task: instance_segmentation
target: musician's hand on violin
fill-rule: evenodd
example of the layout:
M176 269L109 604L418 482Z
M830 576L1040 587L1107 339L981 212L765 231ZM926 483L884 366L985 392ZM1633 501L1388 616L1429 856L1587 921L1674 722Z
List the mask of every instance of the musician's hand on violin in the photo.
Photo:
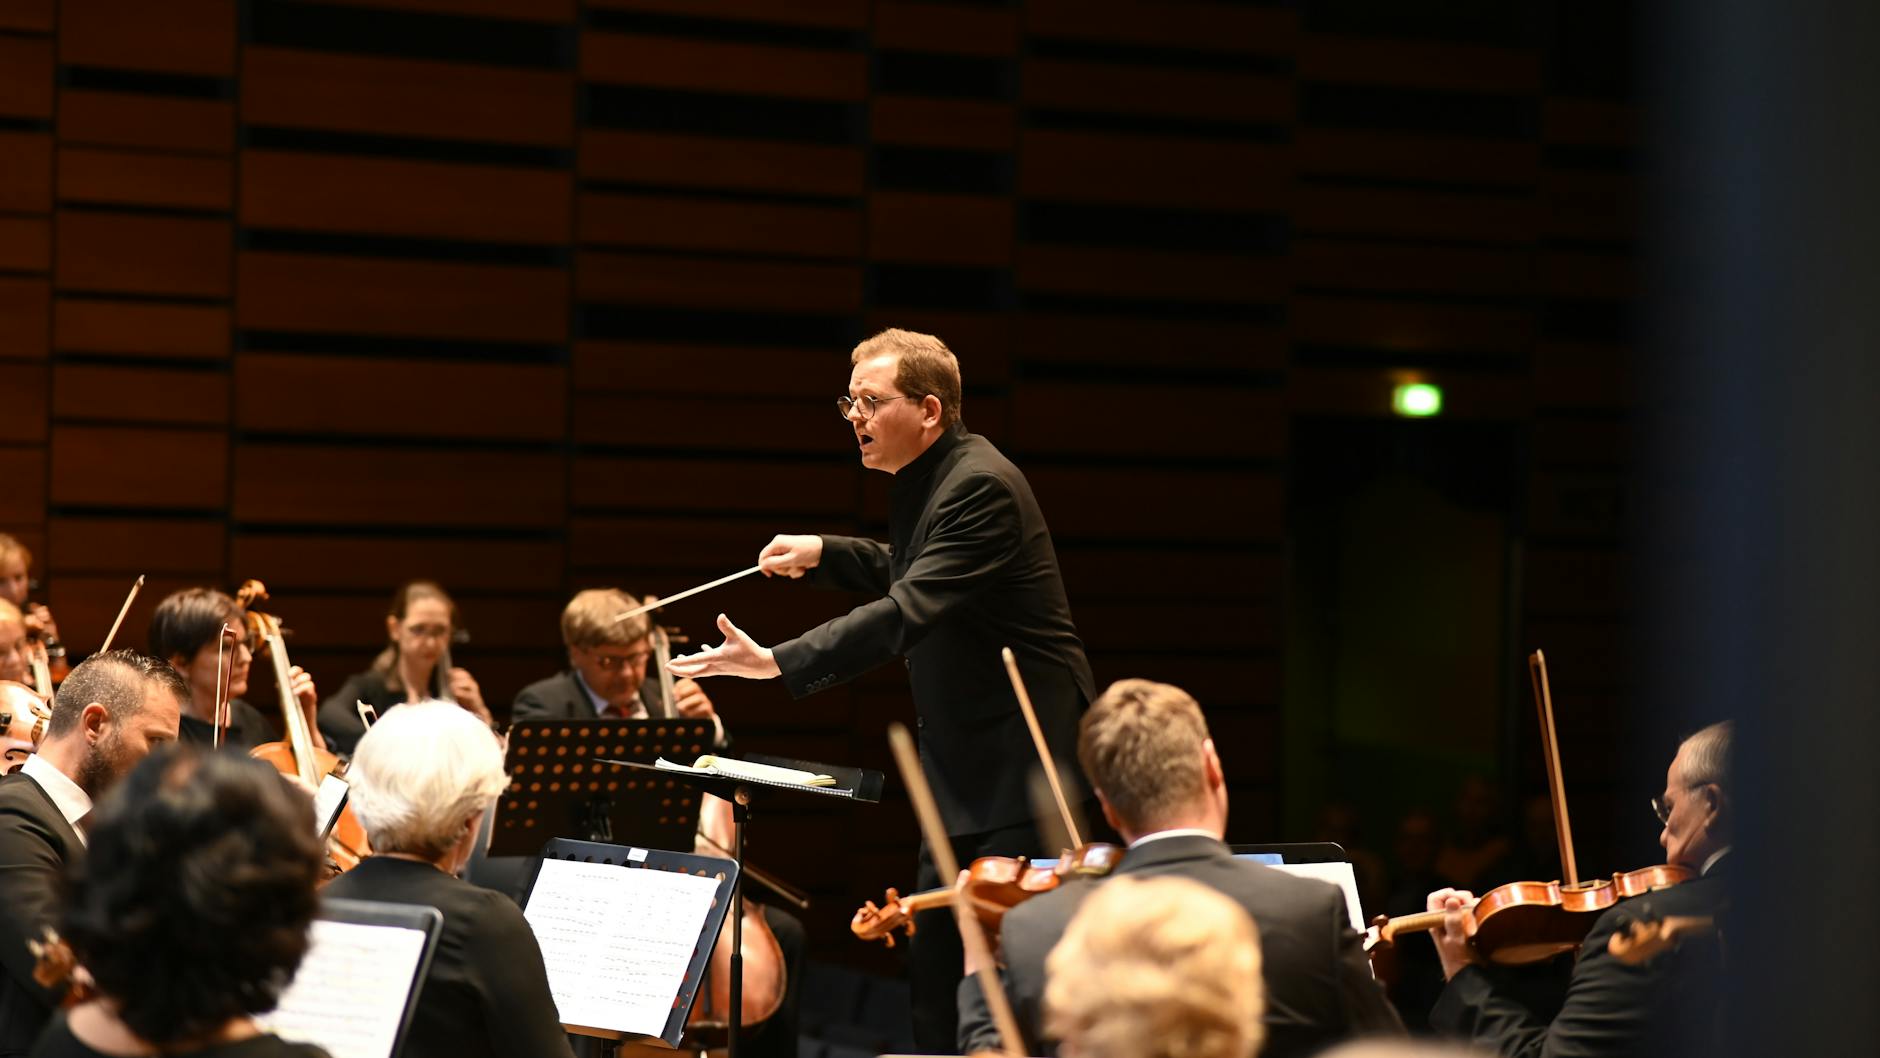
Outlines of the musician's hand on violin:
M971 977L983 968L975 956L975 945L964 944L963 976ZM954 887L955 891L967 889L971 879L971 871L967 869L962 869L956 879Z
M459 667L451 669L448 684L451 693L461 707L474 714L486 724L493 724L493 717L484 702L478 683L467 670Z
M1468 942L1474 931L1474 917L1467 912L1475 903L1476 897L1470 891L1446 888L1429 894L1426 903L1427 910L1448 912L1442 925L1430 931L1441 962L1445 979L1451 978L1465 966L1479 962L1479 955Z
M677 680L674 685L674 709L679 716L691 719L704 719L716 716L715 706L696 681L690 678Z
M667 668L675 676L695 678L726 675L754 679L768 679L780 675L780 669L770 649L759 644L732 623L725 614L717 616L717 626L726 639L720 646L704 648L695 653L673 657Z
M782 575L793 579L802 577L807 571L819 565L823 549L823 539L817 535L777 535L760 552L758 563L761 572L767 577Z

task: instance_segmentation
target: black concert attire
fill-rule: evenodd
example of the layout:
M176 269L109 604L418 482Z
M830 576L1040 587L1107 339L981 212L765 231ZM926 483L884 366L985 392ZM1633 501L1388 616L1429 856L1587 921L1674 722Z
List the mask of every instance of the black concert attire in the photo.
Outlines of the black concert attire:
M223 748L245 753L256 746L282 739L277 726L256 708L242 699L230 700L231 721L222 738ZM179 719L179 741L208 747L214 744L214 724L184 713Z
M272 1034L263 1034L244 1040L208 1046L187 1051L166 1051L166 1058L330 1058L327 1051L317 1046L288 1042ZM112 1058L112 1056L89 1047L73 1035L64 1017L59 1016L30 1054L35 1058Z
M50 990L32 980L36 960L26 945L43 938L46 929L56 924L61 876L84 862L84 844L73 823L40 782L23 770L0 778L0 964L6 971L0 982L0 1058L25 1055L47 1025L63 990ZM42 758L28 758L32 770L50 766Z
M1509 1058L1618 1058L1676 1053L1717 1053L1724 1050L1716 1021L1721 993L1721 949L1714 937L1700 937L1637 965L1626 965L1608 951L1608 941L1630 921L1674 916L1715 917L1727 911L1727 887L1721 871L1723 856L1701 876L1677 886L1627 900L1600 914L1582 945L1558 1012L1548 1021L1517 996L1514 979L1500 968L1476 964L1463 967L1449 982L1430 1015L1430 1024L1439 1034L1460 1038Z
M571 1051L550 992L540 948L519 907L504 895L457 879L426 863L374 855L328 884L324 891L329 897L432 906L443 914L443 924L431 967L403 1051L404 1058L570 1058Z
M920 758L961 864L983 855L1036 855L1040 850L1026 786L1037 754L1001 661L1001 648L1011 646L1060 771L1082 779L1075 763L1076 726L1094 691L1094 678L1075 629L1049 531L1026 479L990 442L955 423L894 477L891 489L890 545L860 538L824 536L821 562L809 575L818 585L871 594L878 598L774 648L782 679L795 698L842 684L898 656L905 658L916 709ZM929 1054L950 1051L955 1037L955 994L963 954L949 911L925 912L910 948L916 1040ZM941 884L924 845L917 888Z
M1181 831L1131 847L1113 872L1115 876L1191 878L1229 897L1249 912L1258 928L1266 993L1264 1058L1296 1058L1317 1053L1344 1039L1369 1034L1402 1034L1402 1024L1369 970L1360 935L1351 928L1343 892L1327 883L1301 878L1232 856L1227 846L1209 835ZM1085 899L1103 882L1099 880L1067 884L1008 910L1000 930L1006 966L1003 977L1020 1031L1026 1034L1022 1054L1055 1055L1055 1042L1042 1038L1045 961ZM959 1053L998 1048L1000 1040L976 978L968 977L959 984Z
M414 697L402 688L395 689L390 686L386 674L370 670L350 676L337 691L323 700L317 714L318 725L331 751L349 757L366 728L358 716L356 703L361 700L372 706L381 717L391 708L409 701L438 696L434 690ZM434 669L433 682L438 678Z

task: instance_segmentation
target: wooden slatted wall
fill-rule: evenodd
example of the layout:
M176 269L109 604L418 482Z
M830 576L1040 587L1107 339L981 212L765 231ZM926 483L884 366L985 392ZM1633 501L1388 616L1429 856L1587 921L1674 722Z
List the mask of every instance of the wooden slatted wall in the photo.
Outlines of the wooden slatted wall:
M1036 0L1020 4L823 0L355 0L351 2L15 0L0 6L0 518L39 551L68 640L94 645L134 573L152 577L129 636L139 642L153 600L183 585L266 579L295 631L295 656L330 689L378 649L383 599L401 578L432 575L455 591L474 639L458 652L497 703L559 664L554 616L570 591L599 583L665 593L746 564L772 531L881 532L887 479L860 471L831 410L853 341L886 324L937 331L962 354L968 423L1016 456L1046 506L1099 680L1145 675L1188 685L1209 708L1234 783L1236 837L1275 837L1288 422L1294 414L1381 415L1392 370L1415 367L1448 386L1451 414L1531 425L1522 634L1560 657L1558 691L1595 715L1617 700L1618 562L1631 234L1629 112L1601 51L1625 16L1604 6L1464 4L1418 13L1381 0L1283 5ZM911 878L912 827L899 803L860 816L804 811L764 821L758 851L825 899L813 929L826 940L869 888ZM712 688L747 746L885 767L881 728L911 715L900 673L887 668L848 688L792 703L776 687L731 683ZM793 585L744 582L674 616L698 636L719 607L771 642L841 610L850 601Z

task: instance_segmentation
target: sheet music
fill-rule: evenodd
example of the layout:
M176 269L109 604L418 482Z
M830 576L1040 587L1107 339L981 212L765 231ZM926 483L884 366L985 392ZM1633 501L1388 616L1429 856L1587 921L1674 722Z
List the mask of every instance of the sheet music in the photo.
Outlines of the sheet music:
M1332 861L1313 863L1289 863L1273 865L1275 869L1298 876L1326 882L1338 886L1344 894L1351 927L1361 933L1365 931L1366 925L1361 908L1354 869L1349 862Z
M390 1058L426 940L424 932L413 929L316 919L311 927L309 952L276 1010L257 1019L263 1028L291 1041L316 1044L336 1058Z
M594 863L545 859L524 911L541 948L561 1022L651 1036L662 1034L714 900L718 883L716 877Z

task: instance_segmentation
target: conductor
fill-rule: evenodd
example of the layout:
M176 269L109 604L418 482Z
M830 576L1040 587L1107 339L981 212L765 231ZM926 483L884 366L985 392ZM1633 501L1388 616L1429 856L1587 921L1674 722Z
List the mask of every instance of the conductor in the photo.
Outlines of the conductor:
M1094 694L1094 678L1075 630L1049 530L1025 477L996 447L961 423L961 377L956 357L938 337L890 328L854 348L848 393L836 400L838 414L851 426L863 466L892 475L889 543L842 536L778 535L758 555L761 571L878 597L775 648L761 645L720 614L723 644L673 659L670 670L680 676L780 677L795 698L846 682L898 656L905 658L918 718L920 757L960 863L989 855L1037 855L1040 851L1025 782L1036 753L1001 662L1000 648L1012 647L1059 769L1073 772L1078 717ZM910 954L916 1041L930 1054L953 1048L961 945L947 911L921 919ZM928 849L922 844L918 884L923 890L941 884Z

